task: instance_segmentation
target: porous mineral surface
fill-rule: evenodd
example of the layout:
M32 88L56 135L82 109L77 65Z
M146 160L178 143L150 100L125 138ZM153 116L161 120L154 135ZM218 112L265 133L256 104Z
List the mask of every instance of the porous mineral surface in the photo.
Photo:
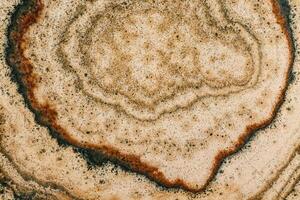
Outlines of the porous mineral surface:
M240 199L266 199L297 198L299 191L295 185L299 180L300 108L298 75L300 68L298 44L299 38L299 2L295 0L287 1L201 0L179 1L97 0L81 1L69 0L57 1L35 0L13 1L4 0L0 5L1 18L0 109L0 190L2 199L15 199L21 197L32 199Z

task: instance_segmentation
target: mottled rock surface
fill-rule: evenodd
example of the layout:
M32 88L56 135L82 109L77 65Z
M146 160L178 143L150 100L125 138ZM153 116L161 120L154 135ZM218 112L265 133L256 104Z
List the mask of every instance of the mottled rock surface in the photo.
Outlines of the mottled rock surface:
M170 1L106 0L27 0L21 1L1 0L0 5L0 199L159 199L295 199L299 198L300 136L300 49L300 2L296 0L285 1L269 0L264 1L228 0L221 1L211 0Z

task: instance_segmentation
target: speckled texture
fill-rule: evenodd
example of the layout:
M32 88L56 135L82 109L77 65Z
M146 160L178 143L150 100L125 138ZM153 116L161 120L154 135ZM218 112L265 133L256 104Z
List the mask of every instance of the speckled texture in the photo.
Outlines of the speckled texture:
M44 1L38 21L34 22L26 32L20 46L32 69L17 77L16 57L11 56L9 48L6 52L8 33L9 19L19 1L5 1L1 4L1 74L0 122L1 138L1 168L4 173L5 198L21 196L39 199L218 199L277 199L294 196L297 190L291 191L299 177L299 88L299 53L296 48L296 57L293 63L292 47L277 6L268 1L255 3L246 1L183 1L129 1L125 3L105 1ZM296 20L298 1L290 1L292 11L290 19L295 45L299 34ZM290 64L293 66L285 98L282 97ZM34 73L32 84L23 77ZM19 87L22 76L25 87ZM240 72L229 67L242 67ZM195 13L201 16L200 21L195 19ZM237 152L220 163L227 155ZM237 59L246 65L240 66ZM247 141L250 133L255 134ZM14 69L12 78L10 69ZM258 130L263 125L269 126ZM196 11L187 13L188 9ZM228 63L220 67L220 63Z

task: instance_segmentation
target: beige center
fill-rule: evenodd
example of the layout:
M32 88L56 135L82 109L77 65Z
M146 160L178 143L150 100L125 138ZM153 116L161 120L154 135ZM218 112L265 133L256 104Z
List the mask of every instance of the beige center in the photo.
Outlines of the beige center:
M186 107L201 97L210 96L227 95L233 92L239 91L255 84L259 68L259 61L254 61L258 50L252 44L256 42L242 27L235 23L230 22L220 25L216 20L211 18L205 7L200 2L186 3L179 2L175 3L166 2L155 3L132 1L129 5L117 4L112 4L91 19L91 23L84 34L79 37L76 41L83 60L77 67L81 69L76 69L76 65L72 67L77 71L83 71L82 68L86 68L86 73L79 73L86 84L86 91L97 99L106 103L120 106L127 113L138 119L149 120L157 119L162 113L171 111L178 107ZM64 46L66 54L68 54L68 48L74 48L73 43L69 42ZM77 27L73 26L75 32Z

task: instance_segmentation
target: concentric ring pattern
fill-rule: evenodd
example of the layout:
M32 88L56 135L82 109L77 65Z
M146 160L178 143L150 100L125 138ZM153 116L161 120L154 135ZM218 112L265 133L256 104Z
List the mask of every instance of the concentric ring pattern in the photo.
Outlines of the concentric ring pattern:
M299 117L296 110L300 107L297 93L299 64L297 53L297 26L292 23L295 19L297 2L231 0L165 0L65 0L61 1L26 0L19 2L4 1L2 13L11 10L11 16L3 20L3 78L1 82L2 94L0 103L1 157L1 172L15 187L11 193L31 198L62 199L232 199L276 199L287 196L299 178Z

